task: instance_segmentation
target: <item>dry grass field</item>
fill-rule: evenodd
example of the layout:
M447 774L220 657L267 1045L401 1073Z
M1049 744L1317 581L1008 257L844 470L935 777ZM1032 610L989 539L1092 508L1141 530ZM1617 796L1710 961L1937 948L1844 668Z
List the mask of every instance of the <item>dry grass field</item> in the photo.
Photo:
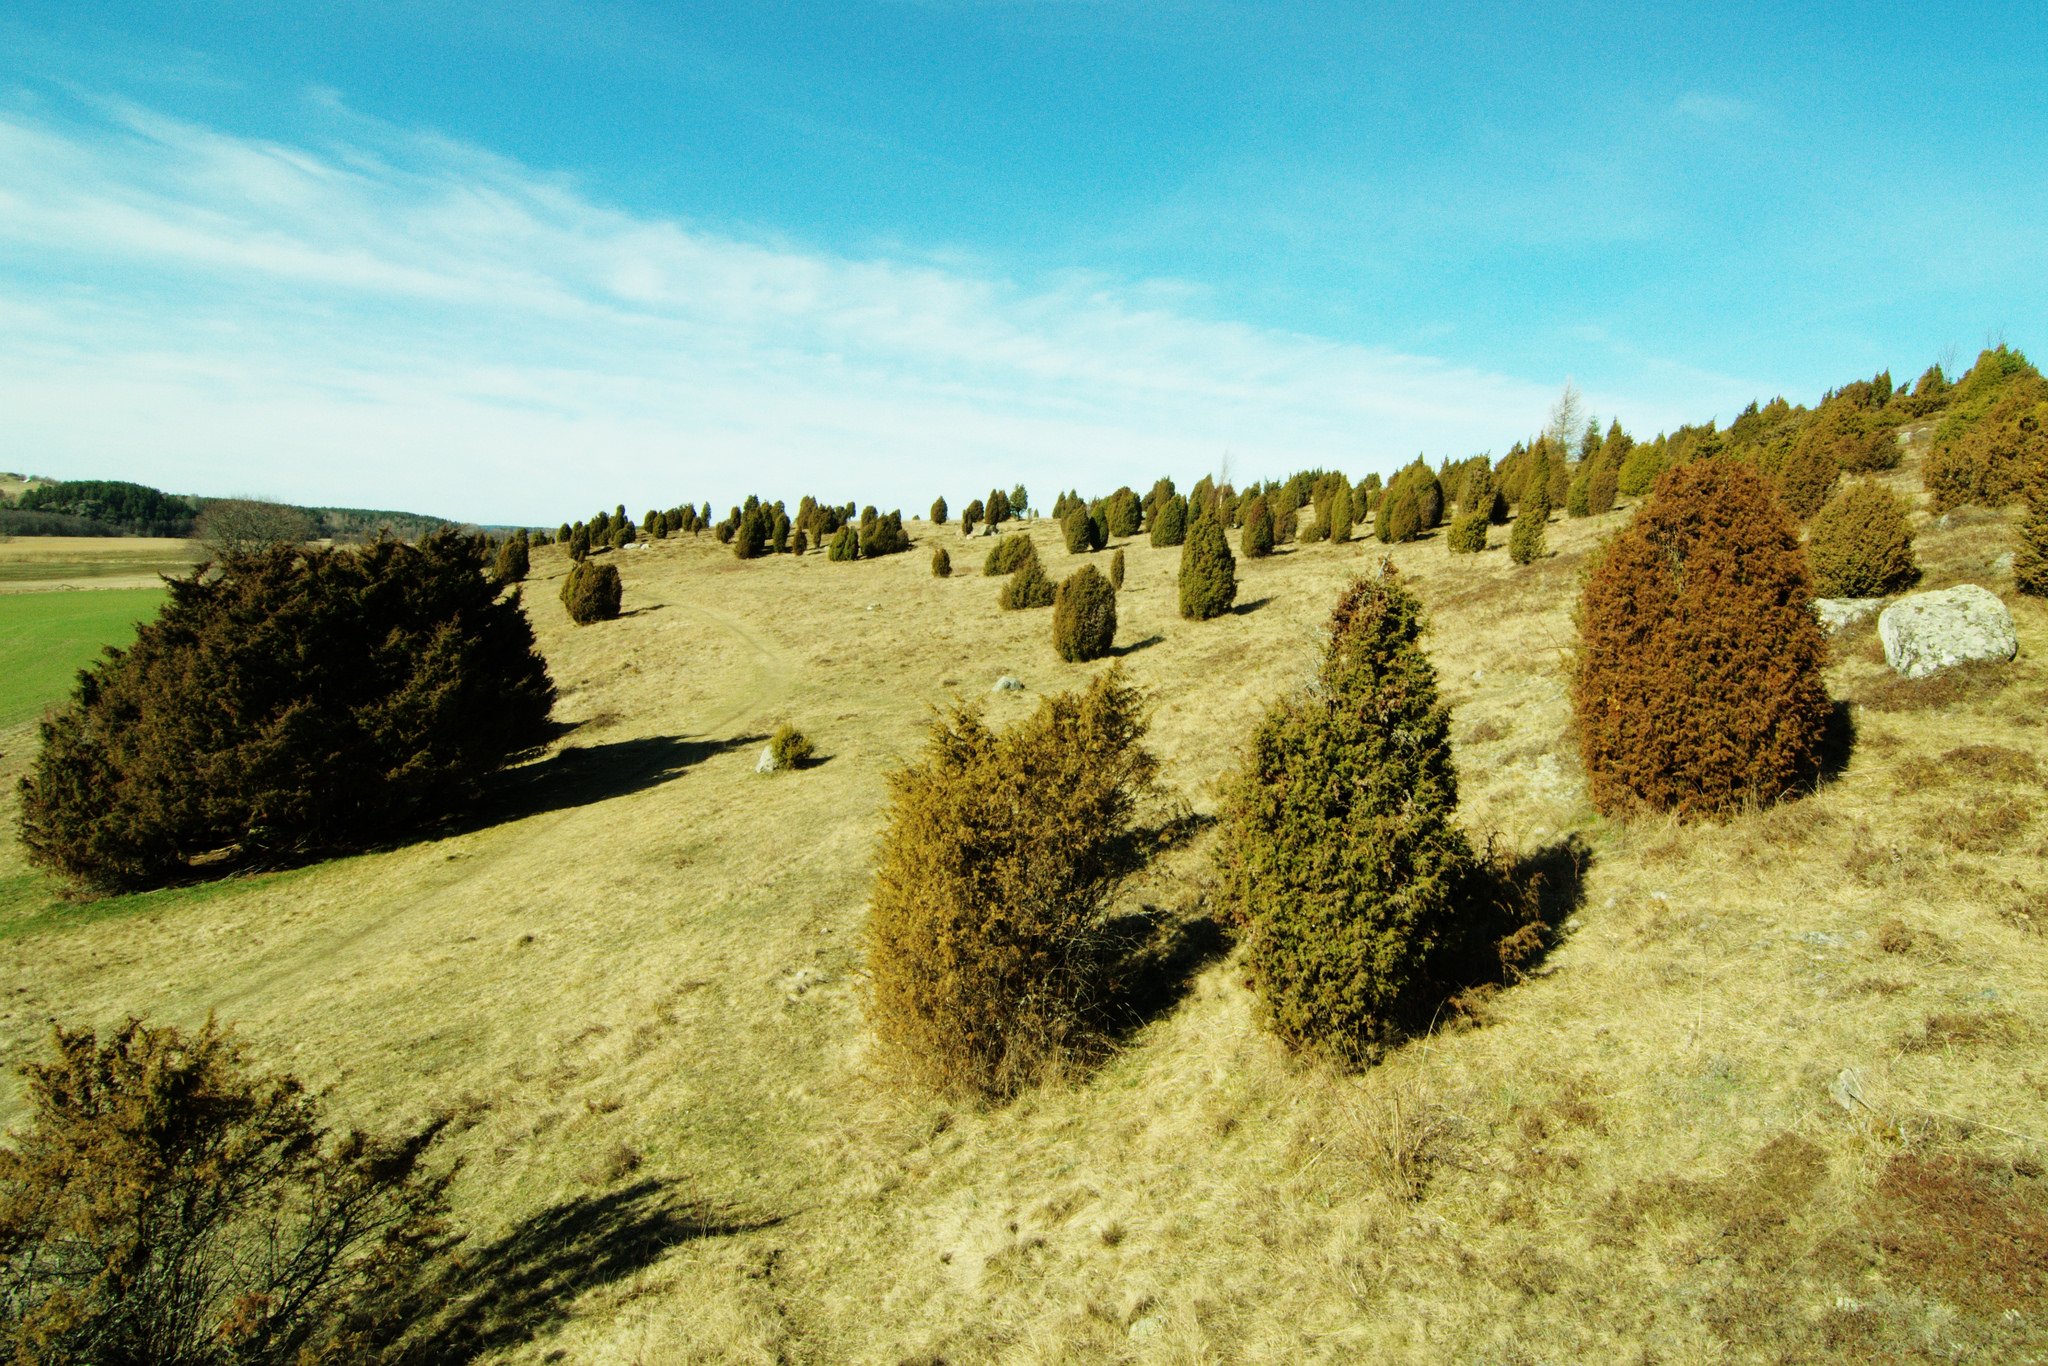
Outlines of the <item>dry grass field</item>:
M190 539L141 537L18 537L0 537L0 593L36 593L60 589L159 588L162 575L186 574L206 553L201 543Z
M1712 826L1615 825L1590 811L1566 727L1571 604L1584 555L1627 514L1551 524L1551 556L1519 571L1501 550L1452 558L1437 536L1392 552L1430 610L1471 831L1548 861L1574 905L1536 972L1360 1077L1300 1067L1255 1027L1241 968L1226 949L1200 962L1103 1068L996 1110L962 1106L900 1088L870 1057L859 1005L863 903L889 768L916 752L930 707L1014 673L1028 690L985 699L1001 720L1107 666L1058 663L1046 611L1001 613L974 543L945 528L957 576L929 577L929 526L912 552L876 562L738 561L706 536L621 552L627 615L576 629L555 600L562 552L538 550L526 601L574 728L459 833L288 873L75 906L0 846L0 1064L44 1049L50 1022L234 1021L263 1058L328 1088L340 1114L387 1126L458 1108L459 1212L475 1296L448 1359L514 1362L2041 1360L2048 1357L2048 908L2043 908L2048 607L2012 596L2003 517L1970 512L1921 529L1928 585L1983 582L2012 603L2023 648L2012 666L1903 685L1883 667L1871 625L1840 641L1830 680L1855 735L1842 766L1813 798ZM1322 620L1342 584L1384 553L1374 541L1296 547L1240 568L1239 612L1197 625L1174 614L1176 552L1130 542L1119 635L1125 668L1151 695L1164 781L1200 813L1260 710L1311 670ZM1203 836L1141 878L1130 896L1199 918L1210 887ZM755 775L762 738L787 719L814 736L824 762L796 774ZM1 820L33 742L21 726L0 737ZM1050 521L1031 528L1055 577L1070 563ZM0 1117L20 1117L11 1075Z

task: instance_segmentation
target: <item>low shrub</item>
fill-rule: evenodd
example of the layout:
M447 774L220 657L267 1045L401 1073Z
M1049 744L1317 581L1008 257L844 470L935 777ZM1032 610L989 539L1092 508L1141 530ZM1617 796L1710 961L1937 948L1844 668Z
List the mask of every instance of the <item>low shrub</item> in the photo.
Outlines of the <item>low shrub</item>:
M2013 572L2019 592L2034 596L2048 596L2048 456L2034 460L2028 469L2025 490L2026 510L2016 529Z
M1546 525L1549 511L1546 500L1526 497L1512 524L1508 541L1509 556L1514 564L1526 566L1542 556L1546 548Z
M1177 547L1184 543L1186 537L1187 499L1174 495L1168 495L1159 504L1150 528L1150 543L1156 547Z
M1487 547L1491 519L1483 509L1460 514L1450 525L1446 533L1446 543L1450 554L1482 553Z
M828 561L838 562L857 560L861 557L859 532L851 523L840 526L833 534L827 549Z
M1113 644L1117 623L1117 594L1112 584L1091 565L1084 564L1059 585L1054 600L1053 637L1056 651L1063 660L1073 662L1092 660L1108 654Z
M575 564L564 579L559 597L573 623L583 625L616 618L620 613L622 597L622 581L617 567L609 563L583 561Z
M1061 528L1066 548L1070 554L1083 554L1090 553L1099 548L1095 536L1095 526L1085 508L1073 508L1061 519Z
M1838 491L1812 520L1806 551L1817 596L1834 598L1879 597L1903 591L1918 580L1920 572L1913 555L1913 537L1904 505L1887 488L1874 482L1860 481Z
M517 583L523 581L530 571L529 541L525 533L516 533L506 539L499 549L494 566L493 576L500 584Z
M1141 699L1115 666L1083 690L1045 699L1033 716L1000 734L990 731L978 710L961 707L934 720L924 755L890 777L891 803L878 854L867 928L867 1017L886 1055L909 1075L940 1090L1006 1097L1097 1051L1103 1038L1111 959L1104 915L1112 893L1133 867L1135 815L1152 790L1155 761L1142 745L1145 727Z
M1029 556L999 591L999 605L1006 610L1020 610L1040 608L1052 605L1056 591L1035 553Z
M935 578L947 578L951 576L952 568L950 554L944 546L935 546L931 559L931 573Z
M1125 565L1124 552L1122 548L1118 548L1112 555L1110 563L1109 578L1112 588L1120 592L1123 586L1125 577Z
M768 747L772 757L779 769L790 770L804 767L814 755L814 743L791 723L782 723L772 735Z
M1035 550L1028 534L1023 532L1002 535L991 548L984 561L983 573L987 578L1013 574L1027 562L1037 559Z
M1803 522L1814 516L1831 496L1840 478L1841 468L1833 448L1822 442L1808 442L1797 445L1786 457L1779 476L1780 497L1785 509L1797 520Z
M1384 544L1403 543L1418 539L1424 530L1420 511L1414 492L1404 483L1388 490L1381 501L1376 522L1376 537Z

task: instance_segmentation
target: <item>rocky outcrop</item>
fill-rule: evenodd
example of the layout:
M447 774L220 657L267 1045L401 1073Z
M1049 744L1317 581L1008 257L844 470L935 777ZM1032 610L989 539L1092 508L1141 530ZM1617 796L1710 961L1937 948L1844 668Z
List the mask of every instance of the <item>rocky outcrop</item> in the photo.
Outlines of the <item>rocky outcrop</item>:
M1888 665L1908 679L1921 678L1962 663L1974 661L2007 661L2016 655L2017 643L2013 620L2003 602L1989 590L1976 585L1961 585L1950 589L1908 595L1897 600L1880 615L1878 627Z

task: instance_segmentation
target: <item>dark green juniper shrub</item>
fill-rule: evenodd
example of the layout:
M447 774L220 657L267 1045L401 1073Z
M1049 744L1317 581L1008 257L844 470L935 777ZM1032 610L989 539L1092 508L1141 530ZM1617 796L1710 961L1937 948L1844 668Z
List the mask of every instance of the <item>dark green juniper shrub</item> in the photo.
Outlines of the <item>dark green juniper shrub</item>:
M1527 566L1545 553L1547 509L1540 500L1525 499L1512 524L1508 541L1509 556L1514 564Z
M193 1035L130 1020L102 1042L90 1031L55 1030L55 1061L25 1066L27 1121L0 1151L0 1356L23 1365L339 1366L382 1361L421 1308L430 1265L452 1244L443 1222L455 1166L427 1163L444 1123L392 1138L324 1128L319 1100L292 1076L257 1073L234 1036L209 1022Z
M859 531L852 524L845 524L840 526L834 533L828 547L828 560L833 561L843 561L858 560L861 556Z
M1256 730L1227 791L1218 857L1228 902L1246 930L1249 964L1264 1019L1288 1044L1349 1068L1367 1064L1402 1034L1426 1027L1490 925L1474 853L1454 820L1458 798L1447 709L1438 697L1435 671L1418 643L1425 626L1420 605L1388 563L1376 577L1356 580L1338 599L1316 684L1275 706Z
M944 546L935 546L933 552L931 560L931 572L934 577L941 578L951 577L952 569L950 554Z
M999 592L999 605L1006 610L1022 610L1051 606L1054 600L1055 588L1034 552L1023 563L1010 577Z
M1035 560L1036 554L1030 536L1022 531L1001 536L985 557L983 572L985 577L996 577L1014 573L1028 561Z
M72 701L42 723L42 749L21 787L20 832L32 861L97 888L124 889L161 885L209 865L306 859L404 836L475 798L486 775L545 744L555 694L516 593L507 596L483 573L487 542L443 530L412 547L385 539L357 549L273 549L224 561L168 583L168 600L127 651L112 651L81 675Z
M1807 554L1817 596L1834 598L1875 597L1899 592L1917 582L1920 573L1912 549L1913 536L1904 506L1887 488L1872 481L1859 481L1838 491L1811 521Z
M1069 511L1061 520L1061 528L1066 548L1070 554L1087 554L1099 548L1096 542L1094 525L1085 509L1076 508Z
M1178 579L1179 614L1189 620L1206 620L1229 611L1237 595L1234 562L1222 523L1214 516L1202 516L1195 521L1182 548Z
M529 539L524 531L509 536L499 549L494 568L494 576L500 584L518 583L526 578L530 569Z
M619 615L622 596L622 586L619 572L613 564L585 561L575 564L562 583L560 598L571 620L578 625L613 619Z
M1078 662L1096 659L1108 654L1113 644L1117 623L1117 593L1111 583L1090 564L1084 564L1058 586L1054 602L1053 636L1056 651L1064 661Z
M1110 563L1109 578L1112 588L1120 592L1124 582L1125 572L1125 562L1123 548L1118 548L1112 555Z
M903 525L900 511L892 512L864 520L859 533L859 550L861 559L874 558L909 551L911 542Z
M1248 558L1262 558L1271 554L1275 544L1275 522L1269 503L1264 497L1254 497L1245 513L1240 546L1241 552Z
M1100 1052L1114 987L1114 954L1105 915L1114 891L1131 870L1136 813L1153 791L1154 759L1142 746L1145 726L1141 698L1114 666L1082 690L1045 699L1033 716L1000 734L991 731L977 709L959 708L934 720L923 757L891 775L889 819L878 852L867 927L868 1019L887 1057L916 1079L938 1089L1001 1099Z
M1389 544L1413 541L1420 537L1424 529L1415 494L1404 483L1387 490L1381 501L1376 522L1376 537L1383 543Z
M1184 543L1186 534L1187 504L1185 499L1169 493L1159 502L1150 531L1150 543L1156 547L1175 547Z

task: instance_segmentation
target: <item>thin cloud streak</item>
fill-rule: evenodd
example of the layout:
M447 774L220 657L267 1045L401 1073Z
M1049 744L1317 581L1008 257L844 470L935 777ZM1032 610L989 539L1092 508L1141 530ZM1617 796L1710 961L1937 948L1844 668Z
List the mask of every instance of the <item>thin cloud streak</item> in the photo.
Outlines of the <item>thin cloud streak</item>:
M1227 448L1240 472L1277 473L1315 463L1359 473L1413 456L1499 447L1538 424L1554 389L1429 358L1199 316L1172 305L1197 296L1166 281L1119 286L1078 274L1033 286L921 261L851 259L608 209L573 185L436 136L407 134L351 114L325 96L333 139L315 148L237 137L116 102L73 117L0 109L0 464L133 477L195 491L259 488L308 501L406 505L485 521L549 521L589 504L817 493L916 508L942 490L957 500L991 482L1096 488L1211 470Z

